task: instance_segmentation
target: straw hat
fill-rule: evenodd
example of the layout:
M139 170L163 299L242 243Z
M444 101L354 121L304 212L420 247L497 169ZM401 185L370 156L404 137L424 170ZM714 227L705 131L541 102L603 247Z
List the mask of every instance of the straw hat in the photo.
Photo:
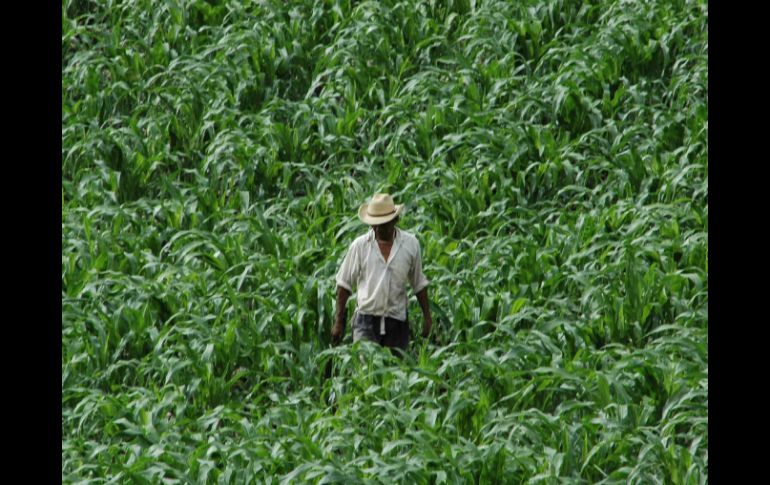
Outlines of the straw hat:
M382 194L378 193L373 196L371 202L362 204L359 209L358 214L361 221L369 225L378 225L386 223L392 220L403 213L404 205L395 205L392 198L389 194Z

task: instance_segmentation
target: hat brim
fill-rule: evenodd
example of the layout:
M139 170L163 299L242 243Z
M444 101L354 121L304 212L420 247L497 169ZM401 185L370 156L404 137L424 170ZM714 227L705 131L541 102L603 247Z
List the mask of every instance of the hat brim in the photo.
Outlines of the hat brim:
M383 216L371 216L367 213L368 203L365 203L360 206L358 213L359 219L366 224L371 225L378 225L386 223L394 219L403 213L405 204L395 205L396 209L394 213Z

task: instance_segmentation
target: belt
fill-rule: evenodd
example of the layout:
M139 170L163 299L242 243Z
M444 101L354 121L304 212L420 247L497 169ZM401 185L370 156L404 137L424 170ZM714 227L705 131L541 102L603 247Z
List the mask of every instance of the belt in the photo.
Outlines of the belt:
M373 324L375 320L379 320L380 335L385 335L385 326L386 318L400 323L404 323L404 321L399 320L389 317L383 316L385 315L380 316L363 314L360 314L364 321L371 321Z

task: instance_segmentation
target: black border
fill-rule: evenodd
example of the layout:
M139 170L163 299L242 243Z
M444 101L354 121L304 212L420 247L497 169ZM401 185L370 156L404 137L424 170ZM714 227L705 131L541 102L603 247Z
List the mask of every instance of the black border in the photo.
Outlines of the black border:
M11 290L4 293L5 313L3 320L5 369L4 399L7 409L5 419L12 429L9 442L12 458L9 470L24 475L22 482L34 476L34 482L61 483L62 444L61 379L61 326L62 172L61 130L62 108L61 72L62 4L27 11L8 11L9 27L5 36L8 58L3 77L6 83L3 113L6 123L4 168L6 225L3 239L5 244L4 261L11 264L4 269L5 287Z

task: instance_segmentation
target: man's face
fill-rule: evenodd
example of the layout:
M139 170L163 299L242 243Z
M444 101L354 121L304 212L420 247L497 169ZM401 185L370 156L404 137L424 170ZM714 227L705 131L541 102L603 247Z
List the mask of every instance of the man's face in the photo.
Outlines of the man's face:
M383 224L377 225L372 226L375 232L377 239L386 240L390 239L394 228L399 218L393 220Z

